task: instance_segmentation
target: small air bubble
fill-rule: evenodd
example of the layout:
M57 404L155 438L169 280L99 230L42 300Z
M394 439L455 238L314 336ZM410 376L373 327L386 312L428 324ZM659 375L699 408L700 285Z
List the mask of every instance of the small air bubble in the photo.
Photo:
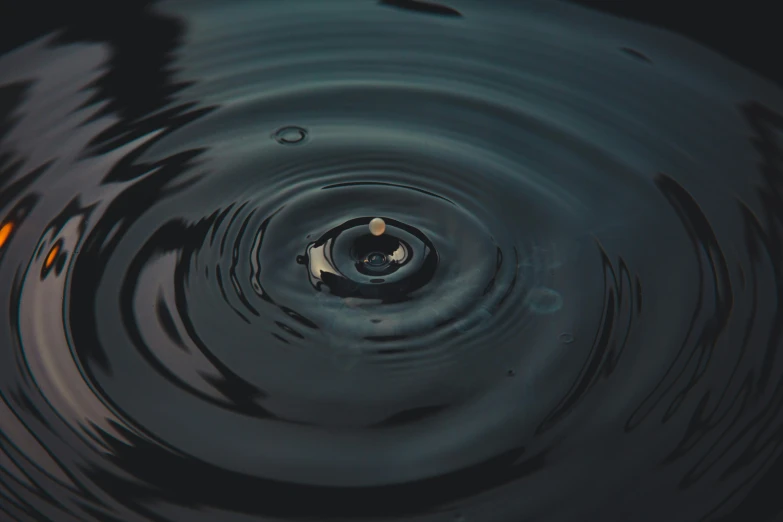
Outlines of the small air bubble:
M306 139L308 134L306 130L303 128L295 126L288 126L278 129L274 134L274 139L279 143L285 145L291 145L303 143Z
M559 341L565 344L570 344L574 342L574 337L571 333L564 332L559 335Z

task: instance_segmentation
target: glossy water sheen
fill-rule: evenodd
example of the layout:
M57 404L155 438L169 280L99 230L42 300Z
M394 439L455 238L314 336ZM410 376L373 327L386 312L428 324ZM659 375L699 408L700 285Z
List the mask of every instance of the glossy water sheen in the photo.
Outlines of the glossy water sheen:
M0 519L19 521L179 521L382 520L514 522L746 520L781 450L782 412L783 182L783 95L776 87L682 38L557 2L456 0L448 5L362 0L164 2L153 15L181 19L186 33L165 69L173 76L164 106L130 119L97 91L111 55L101 44L35 41L0 58ZM376 216L386 220L386 234L372 237L367 224Z

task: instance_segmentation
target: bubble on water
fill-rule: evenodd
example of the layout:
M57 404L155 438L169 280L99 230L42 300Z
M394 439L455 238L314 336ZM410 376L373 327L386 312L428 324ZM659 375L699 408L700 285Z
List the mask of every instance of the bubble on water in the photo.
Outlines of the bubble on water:
M274 139L279 143L285 145L294 145L303 143L307 138L308 134L305 128L294 126L287 126L279 129L274 133Z
M533 312L539 314L551 314L561 309L563 302L561 294L553 289L544 287L532 288L525 299L525 305Z
M570 333L566 332L559 334L559 341L565 344L570 344L574 342L574 336Z

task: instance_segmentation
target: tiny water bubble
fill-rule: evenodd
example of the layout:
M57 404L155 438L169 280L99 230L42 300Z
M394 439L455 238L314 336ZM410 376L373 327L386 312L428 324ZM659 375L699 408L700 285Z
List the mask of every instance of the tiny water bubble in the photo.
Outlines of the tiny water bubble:
M279 143L285 145L301 144L307 139L308 133L306 129L296 126L288 126L278 129L274 134L274 139Z
M564 344L570 344L574 342L574 336L570 333L566 332L559 334L559 341Z

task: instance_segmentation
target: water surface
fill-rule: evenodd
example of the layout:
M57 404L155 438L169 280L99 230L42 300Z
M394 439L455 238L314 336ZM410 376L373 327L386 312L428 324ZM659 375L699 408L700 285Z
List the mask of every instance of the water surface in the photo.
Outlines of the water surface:
M174 521L383 520L512 522L744 520L780 453L783 389L781 346L783 279L782 152L783 94L778 87L685 38L564 3L454 0L447 5L365 0L165 1L144 15L179 34L150 76L122 77L116 48L55 33L0 55L0 517L15 521ZM130 106L107 94L106 84L125 81L139 91ZM386 234L373 237L367 225L376 216L386 220Z

